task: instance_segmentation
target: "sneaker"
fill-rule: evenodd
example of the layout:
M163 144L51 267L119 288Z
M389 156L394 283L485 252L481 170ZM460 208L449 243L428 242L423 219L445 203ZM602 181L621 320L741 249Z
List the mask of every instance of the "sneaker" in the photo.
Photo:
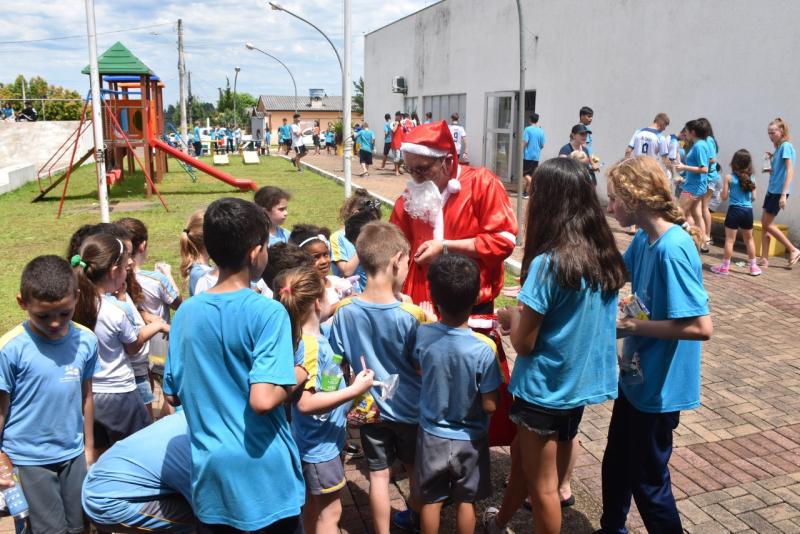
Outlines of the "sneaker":
M729 274L729 265L720 264L720 265L713 267L710 268L711 272L717 274L721 275L725 275Z
M496 518L500 511L495 507L489 507L484 512L482 519L482 524L485 530L489 534L508 534L508 529L499 527L496 522Z
M402 530L416 534L420 532L420 525L419 527L420 520L419 515L410 509L406 509L406 510L393 513L391 516L391 523L396 527Z
M749 270L749 274L752 276L758 276L762 274L762 270L754 263L750 263Z
M360 459L364 457L364 453L360 446L354 443L348 442L343 451L346 458L355 459Z

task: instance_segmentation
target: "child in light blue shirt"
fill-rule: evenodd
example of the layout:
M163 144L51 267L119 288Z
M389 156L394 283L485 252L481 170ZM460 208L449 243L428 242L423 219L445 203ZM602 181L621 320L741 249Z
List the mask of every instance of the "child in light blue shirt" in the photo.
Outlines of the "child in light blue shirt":
M469 329L467 322L480 290L480 273L476 262L464 256L447 254L437 257L429 267L427 277L433 302L441 317L440 322L419 326L412 359L419 366L422 379L420 421L415 463L414 490L422 502L421 521L423 531L437 532L439 524L441 507L448 498L456 502L459 525L468 524L475 514L474 502L489 496L491 492L489 444L488 437L489 417L495 411L499 396L497 391L503 380L494 343L488 338Z
M96 337L89 329L71 321L77 304L78 288L76 279L68 262L56 256L40 256L31 261L23 270L20 291L16 300L30 318L0 338L0 403L3 407L0 422L2 449L16 466L28 500L31 527L34 532L77 532L83 530L83 517L80 502L80 485L87 469L87 458L93 458L92 376L97 372L98 345Z
M219 268L219 280L215 286L185 302L174 317L165 375L164 391L170 401L183 405L189 426L192 451L192 498L198 521L205 525L223 525L247 532L267 528L296 528L304 501L304 486L299 455L282 404L288 399L288 391L296 384L290 320L283 306L254 292L250 284L259 278L267 262L268 223L263 210L251 202L235 198L222 198L212 203L206 211L203 227L206 250Z

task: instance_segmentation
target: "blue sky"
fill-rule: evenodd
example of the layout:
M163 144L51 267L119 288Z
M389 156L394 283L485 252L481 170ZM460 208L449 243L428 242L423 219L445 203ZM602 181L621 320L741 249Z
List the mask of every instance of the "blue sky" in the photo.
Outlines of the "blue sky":
M183 18L187 69L192 71L192 93L205 101L216 101L218 87L224 87L227 75L233 84L234 66L241 67L236 89L254 94L293 94L291 80L281 65L260 53L245 49L244 43L248 41L281 59L291 70L297 82L298 94L307 96L309 88L322 88L332 95L342 94L338 63L328 43L311 27L285 13L269 9L266 0L197 0L193 1L153 0L94 0L99 54L119 39L166 83L165 103L177 102L178 90L176 20ZM49 83L84 92L89 88L88 77L79 73L88 61L84 1L65 0L61 2L35 3L11 2L4 5L0 31L0 82L11 82L19 73L28 78L41 74ZM352 69L354 80L363 74L363 35L431 4L434 0L352 0ZM282 0L280 4L313 22L327 33L343 54L343 2L339 0ZM83 34L80 38L21 43L7 43L48 38ZM146 29L109 34L103 32L142 27Z

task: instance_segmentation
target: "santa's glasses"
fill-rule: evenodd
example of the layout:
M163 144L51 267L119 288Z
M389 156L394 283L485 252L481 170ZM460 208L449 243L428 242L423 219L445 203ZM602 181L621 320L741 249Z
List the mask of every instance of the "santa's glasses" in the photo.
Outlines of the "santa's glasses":
M434 162L428 165L424 165L411 167L404 164L402 167L404 171L414 176L422 177L426 177L430 175L436 167L438 165L443 165L447 158L437 158Z

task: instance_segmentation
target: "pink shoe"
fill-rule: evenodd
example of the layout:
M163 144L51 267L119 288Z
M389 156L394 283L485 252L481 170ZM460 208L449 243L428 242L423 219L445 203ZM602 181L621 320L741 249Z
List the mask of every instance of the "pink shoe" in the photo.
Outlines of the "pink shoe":
M761 267L769 267L769 263L767 259L763 257L761 257L756 260L756 264Z
M710 269L713 273L721 275L728 275L729 273L729 267L728 265L720 264L720 265L713 267Z
M758 276L762 274L762 270L757 266L755 262L751 263L750 262L749 270L749 274L752 276Z

